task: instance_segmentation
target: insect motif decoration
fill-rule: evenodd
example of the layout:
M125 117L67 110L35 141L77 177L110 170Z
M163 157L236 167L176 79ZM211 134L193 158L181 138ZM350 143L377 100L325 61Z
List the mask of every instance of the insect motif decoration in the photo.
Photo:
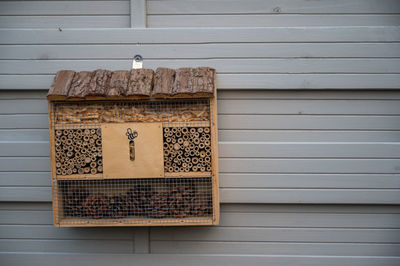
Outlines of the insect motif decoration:
M135 145L134 140L138 135L137 131L134 131L130 128L128 128L126 133L126 137L127 135L129 141L129 145L130 149L129 148L130 154L130 160L133 161L135 160Z

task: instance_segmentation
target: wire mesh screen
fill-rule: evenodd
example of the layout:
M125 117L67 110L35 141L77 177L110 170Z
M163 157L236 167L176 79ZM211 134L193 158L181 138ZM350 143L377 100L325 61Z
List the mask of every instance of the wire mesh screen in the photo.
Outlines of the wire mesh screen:
M157 179L130 179L100 180L58 181L58 191L56 194L56 199L60 205L57 215L60 220L71 224L78 223L86 223L89 219L91 223L101 223L108 219L123 219L123 223L142 223L144 219L160 219L166 223L171 222L178 218L186 218L186 222L199 222L213 218L212 197L212 182L211 178L161 178Z
M54 114L52 123L60 128L65 128L74 127L74 125L84 126L87 125L97 125L101 123L145 122L161 122L170 123L179 122L183 123L194 122L209 121L210 117L210 112L209 99L173 99L175 100L153 101L113 101L91 102L56 102L54 105Z
M102 151L101 128L87 128L85 129L59 129L55 130L55 144L56 174L58 175L89 174L93 174L103 173L102 158Z
M166 127L163 129L164 161L164 172L211 172L211 142L210 127Z

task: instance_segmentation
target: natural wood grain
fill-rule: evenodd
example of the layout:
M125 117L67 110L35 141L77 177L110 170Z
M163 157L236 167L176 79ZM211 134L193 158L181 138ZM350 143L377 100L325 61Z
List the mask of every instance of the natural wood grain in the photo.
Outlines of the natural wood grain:
M205 67L200 67L198 68L181 68L177 69L172 91L171 95L198 95L196 94L212 95L214 90L214 82L215 70L211 68Z
M171 94L173 85L174 84L175 74L175 70L167 68L157 68L155 75L154 86L152 96L157 97L164 96L168 96Z
M63 180L96 180L103 179L103 175L102 173L99 173L95 174L75 174L63 176L64 175L58 175L54 178L58 181Z
M214 75L214 84L213 82L214 97L210 99L210 103L211 137L211 150L212 156L211 160L212 172L212 185L213 195L212 200L213 204L214 224L218 226L220 218L220 210L219 187L219 173L218 150L218 124L217 95L216 79L216 75Z
M175 97L179 98L186 97L208 97L213 95L213 91L215 80L215 70L208 67L201 67L197 68L180 68L176 70L165 68L157 68L156 73L151 69L134 69L130 71L113 71L99 69L92 72L88 71L83 71L76 73L69 70L63 70L58 72L48 95L48 100L100 100L109 97L115 99L130 99L148 97Z
M180 68L176 70L176 73L172 91L171 95L187 94L191 94L192 92L192 82L191 78L192 74L191 68Z
M136 96L134 95L150 96L153 85L153 81L154 71L151 69L132 69L130 73L130 77L126 92L126 96Z
M68 93L73 79L75 74L75 72L70 70L64 70L57 72L57 73L51 86L47 95L49 97L55 97L59 96L64 97L68 96Z
M110 80L112 73L111 71L105 70L100 70L102 69L92 72L92 77L90 81L89 85L87 88L86 95L84 96L105 96L107 91L108 91Z
M161 123L120 123L116 124L102 124L103 152L104 178L159 178L164 176L163 166L162 131L162 127ZM135 161L130 161L129 144L129 140L126 135L128 127L139 134L135 139Z
M113 96L119 96L123 95L123 97L126 93L130 75L130 71L121 70L119 71L114 71L112 74L110 82L110 86L107 92L106 96L112 97Z
M176 173L172 172L170 173L165 173L165 177L168 178L196 178L211 177L212 175L212 173L210 172L178 172Z
M87 88L88 88L91 81L93 72L87 71L82 71L77 73L76 73L73 79L68 95L69 98L77 97L79 98L83 98L86 96L87 92Z
M59 202L56 198L57 190L55 177L56 175L56 165L55 154L56 154L54 142L55 142L54 130L52 122L54 113L53 112L53 103L49 102L48 105L49 130L49 134L50 154L50 166L51 172L52 194L52 202L54 211L53 214L53 224L56 224L58 221L57 213L58 213L59 206Z
M64 219L59 223L58 227L96 227L119 226L167 226L175 226L208 225L214 225L212 218L208 217L198 217L194 218L190 217L191 218L170 218L166 219L142 218L120 219L102 219L102 223L98 223L99 219Z
M192 93L196 94L200 94L203 93L212 95L214 92L214 90L216 75L215 69L207 67L198 67L200 68L196 68L192 69L192 77L191 75L192 83Z

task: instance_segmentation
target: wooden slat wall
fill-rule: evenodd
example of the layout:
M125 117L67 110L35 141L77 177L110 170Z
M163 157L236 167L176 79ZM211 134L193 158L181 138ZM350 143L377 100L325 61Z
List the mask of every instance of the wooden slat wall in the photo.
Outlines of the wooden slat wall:
M197 265L359 265L400 265L400 55L399 0L308 1L304 0L234 1L174 1L164 0L96 1L0 1L0 133L0 264L11 265ZM221 203L221 225L217 227L157 228L56 228L52 227L46 93L56 72L62 70L129 69L134 54L142 54L145 68L167 67L171 68L209 66L217 69Z
M0 28L60 28L61 30L65 28L123 28L130 27L130 5L129 0L106 1L102 0L86 1L49 1L0 1Z
M29 265L50 265L65 252L74 253L70 259L77 257L82 259L76 263L107 265L129 265L125 260L129 258L137 263L142 258L146 265L158 265L159 254L174 254L176 263L182 263L186 265L202 265L192 260L198 256L204 256L201 262L209 260L214 261L214 255L224 254L224 260L214 265L222 265L228 262L238 266L246 256L248 262L254 261L257 266L268 262L274 265L286 265L290 259L297 258L290 265L330 265L343 261L352 265L382 265L395 265L400 261L398 257L400 230L400 210L398 206L380 205L376 206L328 205L278 205L222 204L222 224L217 227L198 227L152 228L148 233L146 228L56 228L52 227L51 207L49 203L4 203L0 204L0 258L9 265L15 265L29 260ZM143 234L150 235L150 253L147 257L129 256L144 239L132 237ZM107 258L98 263L101 253L114 253L112 261ZM171 257L164 255L165 260L162 264L171 265ZM42 255L41 260L35 257L35 253ZM311 262L318 257L319 262ZM13 258L15 252L20 255ZM189 254L181 258L180 254ZM366 263L367 258L372 261Z
M249 91L245 93L228 90L219 93L219 116L221 192L221 202L226 203L280 203L375 204L400 204L400 182L398 169L400 149L399 136L400 94L396 92L372 92L367 100L364 92L330 92L318 91L311 94L307 92L290 92ZM0 141L0 165L3 171L1 181L6 187L1 188L0 199L7 201L50 201L49 152L47 137L47 103L44 97L44 92L27 93L3 92L0 101L0 135L4 141ZM41 177L31 180L32 175Z
M387 26L400 25L400 3L395 0L337 0L333 1L327 0L316 1L300 0L274 0L270 1L256 0L247 0L245 6L242 1L234 0L202 1L172 0L148 0L148 26L156 28L183 27L255 27L259 26L274 27L309 26Z

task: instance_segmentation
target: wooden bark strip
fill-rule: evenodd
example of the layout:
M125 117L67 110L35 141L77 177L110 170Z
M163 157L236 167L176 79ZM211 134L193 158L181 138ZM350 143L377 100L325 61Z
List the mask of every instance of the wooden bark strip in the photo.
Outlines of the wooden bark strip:
M105 96L108 89L112 72L107 70L100 70L102 69L92 72L92 77L90 81L89 85L86 91L86 95L84 96Z
M153 92L152 96L158 97L159 96L167 96L171 95L174 81L175 77L175 70L167 68L157 68L155 75Z
M73 79L68 95L69 98L83 98L86 96L89 85L91 81L93 72L87 71L82 71L77 73L76 73Z
M119 98L128 97L132 98L151 97L212 97L214 90L215 77L216 73L214 69L207 67L201 67L197 68L180 68L176 70L165 68L157 68L156 72L150 69L134 69L130 71L122 71L96 70L92 72L88 71L75 72L70 70L62 70L58 72L49 91L48 96L48 100L57 100L69 98L91 100L98 99L102 97L114 97Z
M113 72L111 77L109 90L107 92L106 96L125 96L127 89L130 76L130 72L128 71L123 70L119 71L115 71Z
M202 93L213 94L214 92L214 84L215 76L216 74L215 69L207 67L198 67L200 68L196 68L192 69L192 93L196 94L198 93Z
M171 95L186 94L192 94L192 68L180 68L176 70L176 74Z
M207 67L201 67L197 68L181 68L176 70L176 75L173 87L172 95L190 95L194 96L197 94L204 95L212 95L214 90L214 86L215 70L211 68Z
M130 77L128 85L126 92L126 96L134 96L139 95L146 96L150 96L153 85L153 81L154 71L151 69L132 69L130 73Z
M76 72L69 70L62 70L58 72L57 73L47 95L48 97L55 96L67 96L74 76Z

